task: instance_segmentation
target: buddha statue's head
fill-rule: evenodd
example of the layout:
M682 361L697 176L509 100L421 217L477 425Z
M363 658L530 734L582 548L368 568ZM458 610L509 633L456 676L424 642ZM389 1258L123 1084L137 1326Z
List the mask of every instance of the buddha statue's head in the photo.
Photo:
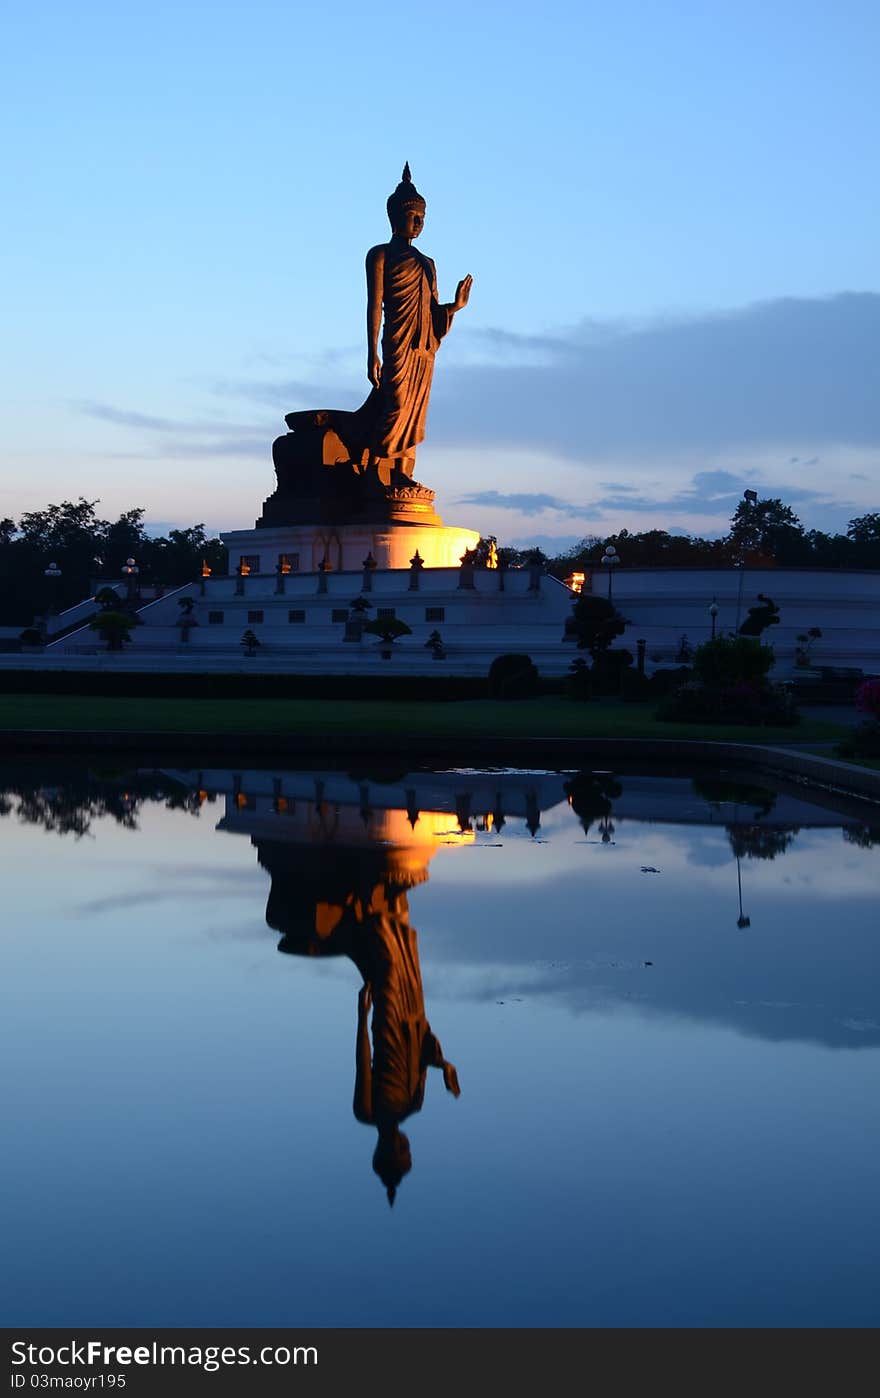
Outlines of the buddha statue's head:
M409 240L418 237L424 226L426 202L418 192L411 180L410 168L407 161L404 167L402 178L395 190L388 198L386 208L393 233Z

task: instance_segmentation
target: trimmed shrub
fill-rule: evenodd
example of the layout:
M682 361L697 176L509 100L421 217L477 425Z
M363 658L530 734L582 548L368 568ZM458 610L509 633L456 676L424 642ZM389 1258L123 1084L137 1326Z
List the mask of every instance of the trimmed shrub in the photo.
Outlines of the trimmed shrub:
M667 721L782 726L790 726L800 722L793 696L787 687L753 683L711 687L695 681L682 686L658 706L657 718Z
M693 658L693 667L696 677L707 687L716 688L763 681L772 667L775 659L772 647L747 637L738 636L734 637L721 637L705 642L697 648Z
M867 715L876 720L880 720L880 678L873 678L867 680L859 686L855 696L855 706L858 711Z
M595 694L614 695L620 694L623 674L633 665L633 654L627 650L620 649L616 650L608 650L598 654L594 657L592 669L593 687Z
M645 675L633 668L623 670L620 677L620 694L622 699L627 702L642 702L652 697L651 682Z
M488 674L488 692L490 698L513 699L531 697L538 691L538 672L530 656L522 654L507 653L496 657L491 663Z
M693 669L687 666L681 666L675 669L656 669L649 678L649 693L651 697L660 699L664 698L686 683L693 679Z
M844 737L838 745L836 750L838 755L845 758L855 758L860 757L872 759L880 759L880 720L870 720L859 725Z

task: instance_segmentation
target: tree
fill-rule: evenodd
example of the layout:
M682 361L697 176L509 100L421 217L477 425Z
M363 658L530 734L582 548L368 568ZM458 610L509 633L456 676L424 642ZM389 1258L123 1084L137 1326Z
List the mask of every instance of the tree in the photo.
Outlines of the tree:
M799 826L769 827L757 825L730 824L726 828L731 849L736 857L742 858L772 861L788 849L799 832Z
M880 543L880 512L875 511L850 520L846 533L848 538L857 544L874 543Z
M473 552L473 560L476 566L481 567L495 568L498 564L497 536L490 535L485 537L481 536Z
M594 821L612 813L612 800L618 798L622 793L622 786L611 773L582 770L563 785L571 808L580 820L585 834L589 834L590 829Z
M798 561L797 554L802 558L807 551L804 546L804 528L794 512L777 497L750 502L746 500L740 502L731 520L731 527L725 541L736 556L757 555L778 563Z
M103 610L90 620L89 625L90 629L96 630L106 642L109 651L120 651L125 643L130 641L130 632L134 626L140 624L137 618L124 612L108 610Z
M581 593L575 600L570 621L570 630L575 635L578 648L589 651L594 664L601 655L608 650L615 638L623 634L628 623L610 600L590 593Z
M257 649L261 643L252 629L248 628L243 632L240 643L246 655L251 656L255 655Z
M847 532L847 536L851 549L851 566L871 568L880 568L880 512L870 512L850 520Z
M136 507L121 514L116 522L107 525L103 532L102 571L106 577L117 578L122 576L122 568L129 557L143 558L149 553L150 543L143 527L144 508Z

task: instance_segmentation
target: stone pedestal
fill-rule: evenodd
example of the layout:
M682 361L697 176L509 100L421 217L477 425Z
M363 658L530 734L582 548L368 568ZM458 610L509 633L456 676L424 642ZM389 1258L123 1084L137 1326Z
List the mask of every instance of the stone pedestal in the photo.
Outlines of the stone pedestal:
M443 525L436 515L437 523L406 522L327 524L262 526L251 530L231 531L220 535L229 552L229 570L233 574L243 558L250 561L252 573L274 574L281 558L286 558L293 572L315 572L326 557L333 571L360 571L365 557L371 554L379 569L409 569L412 558L417 551L427 568L458 567L465 551L476 547L480 537L476 531Z

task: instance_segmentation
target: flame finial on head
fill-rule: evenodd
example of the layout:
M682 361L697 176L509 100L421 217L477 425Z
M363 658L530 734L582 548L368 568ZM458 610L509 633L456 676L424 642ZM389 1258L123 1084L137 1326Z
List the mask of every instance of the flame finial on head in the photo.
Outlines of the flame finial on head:
M424 214L426 207L426 201L413 184L408 160L404 167L401 180L397 187L387 200L387 212L393 228L397 217L408 209L417 209Z

